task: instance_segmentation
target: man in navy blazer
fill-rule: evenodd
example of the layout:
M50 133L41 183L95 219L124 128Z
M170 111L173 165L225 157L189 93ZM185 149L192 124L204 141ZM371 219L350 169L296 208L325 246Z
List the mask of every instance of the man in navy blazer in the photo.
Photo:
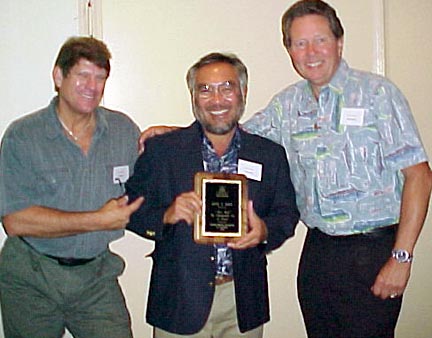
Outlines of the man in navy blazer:
M184 337L240 337L260 338L263 334L263 324L269 321L269 308L266 253L279 247L288 238L292 236L299 217L285 153L281 146L258 136L249 134L239 129L238 122L244 111L247 88L247 70L243 63L233 55L213 53L202 58L188 70L187 81L191 95L193 111L196 120L192 125L146 140L145 151L136 162L134 174L126 184L127 193L131 201L140 196L145 196L146 202L131 217L128 229L144 237L155 241L155 248L152 254L153 264L147 308L147 322L155 326L155 338ZM207 245L194 242L192 225L196 214L201 212L201 200L194 191L194 175L199 171L234 173L244 173L248 179L248 203L247 207L248 231L242 238L224 245Z

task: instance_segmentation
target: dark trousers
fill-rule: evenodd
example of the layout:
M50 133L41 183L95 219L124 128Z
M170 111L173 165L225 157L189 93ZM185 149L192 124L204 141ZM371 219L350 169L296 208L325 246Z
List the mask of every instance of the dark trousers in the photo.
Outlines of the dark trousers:
M402 299L400 298L382 300L374 296L370 290L380 269L389 258L394 243L395 231L390 231L365 235L341 236L329 236L318 230L314 229L308 231L304 245L297 278L298 288L298 296L307 332L309 338L392 338L401 307Z

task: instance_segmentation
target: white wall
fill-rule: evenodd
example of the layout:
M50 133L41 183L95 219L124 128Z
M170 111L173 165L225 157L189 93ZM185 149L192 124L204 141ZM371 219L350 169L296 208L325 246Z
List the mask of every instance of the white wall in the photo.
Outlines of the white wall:
M287 6L294 1L273 0L270 6L267 1L235 0L204 1L200 0L177 1L163 0L156 1L146 0L132 0L126 1L104 0L102 5L103 37L112 50L114 55L112 76L106 88L105 102L108 106L125 110L134 116L141 126L164 123L170 124L189 123L193 118L190 112L189 97L184 78L187 70L198 58L211 51L223 51L234 52L247 64L250 74L249 94L246 116L263 107L276 92L299 78L293 70L281 40L280 18ZM374 65L374 24L364 24L373 22L375 0L358 2L354 9L349 0L332 1L339 9L340 15L346 19L344 23L348 32L345 52L351 63L364 69L372 69Z
M60 6L58 1L50 0L20 0L14 1L0 0L0 87L1 91L0 110L0 133L3 133L7 125L15 118L37 108L47 105L54 92L53 85L50 74L56 55L61 45L67 37L78 33L77 1L63 1Z
M297 79L281 42L280 19L283 12L293 1L274 0L270 2L259 0L214 1L206 0L157 0L100 0L103 37L113 53L112 74L107 84L104 103L108 107L125 111L143 128L153 124L188 124L192 119L184 76L189 66L204 54L215 50L236 52L249 67L250 83L247 116L265 106L274 93ZM10 122L19 116L47 104L54 93L50 76L51 68L60 45L67 37L78 33L78 4L84 0L0 0L0 94L0 135ZM429 55L432 49L424 32L430 31L432 26L426 16L432 10L430 0L386 0L386 13L389 20L387 35L396 36L388 46L388 72L406 93L411 103L429 154L432 154L432 138L425 133L431 126L430 114L427 110L427 88L432 88L427 74L431 74ZM302 338L305 334L296 298L295 282L296 268L305 229L299 225L296 236L269 257L269 265L272 320L265 328L265 337L270 338L291 337ZM376 69L377 59L376 43L379 26L375 23L380 1L329 0L337 8L346 30L344 55L353 66L367 70ZM432 293L425 288L431 281L432 266L427 256L430 251L431 219L420 240L410 284L398 328L398 338L424 338L432 336L432 322L423 319L431 317ZM153 249L151 243L129 233L111 246L126 259L127 267L121 281L133 319L133 329L136 337L151 337L151 328L145 323L144 314L151 261L144 256ZM425 55L413 65L410 61L421 55ZM401 54L414 49L416 54ZM416 52L421 45L423 54ZM398 39L402 36L406 38L401 43Z
M18 0L14 1L0 0L0 96L0 136L3 134L8 124L18 117L48 104L54 92L53 85L50 74L56 55L61 45L68 36L78 34L78 11L77 1L68 0L61 2L53 0ZM0 247L6 237L2 227L0 233ZM0 337L3 337L2 325L0 321Z

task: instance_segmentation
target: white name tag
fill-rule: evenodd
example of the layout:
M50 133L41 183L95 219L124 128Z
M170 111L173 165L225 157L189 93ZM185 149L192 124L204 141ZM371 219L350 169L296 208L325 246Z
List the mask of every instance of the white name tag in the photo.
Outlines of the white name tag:
M239 159L238 162L238 168L237 170L238 174L242 174L246 176L247 178L258 181L261 181L262 177L262 164Z
M363 126L365 111L367 111L363 108L342 108L341 115L341 119L340 123L343 125L352 126Z
M113 168L113 183L117 184L122 183L122 184L126 182L128 180L129 176L129 166L127 165L123 166L117 166Z

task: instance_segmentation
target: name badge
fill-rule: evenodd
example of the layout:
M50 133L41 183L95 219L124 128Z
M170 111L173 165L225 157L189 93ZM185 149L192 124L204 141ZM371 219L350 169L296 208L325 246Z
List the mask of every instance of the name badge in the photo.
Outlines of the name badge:
M340 123L343 125L352 126L363 126L365 111L367 110L363 108L342 108L341 115L341 119Z
M257 181L261 181L262 177L262 164L239 159L238 162L238 166L237 170L238 174L242 174L246 176L248 178Z
M123 184L128 180L129 176L129 166L127 165L123 166L117 166L113 168L113 183L116 184Z

